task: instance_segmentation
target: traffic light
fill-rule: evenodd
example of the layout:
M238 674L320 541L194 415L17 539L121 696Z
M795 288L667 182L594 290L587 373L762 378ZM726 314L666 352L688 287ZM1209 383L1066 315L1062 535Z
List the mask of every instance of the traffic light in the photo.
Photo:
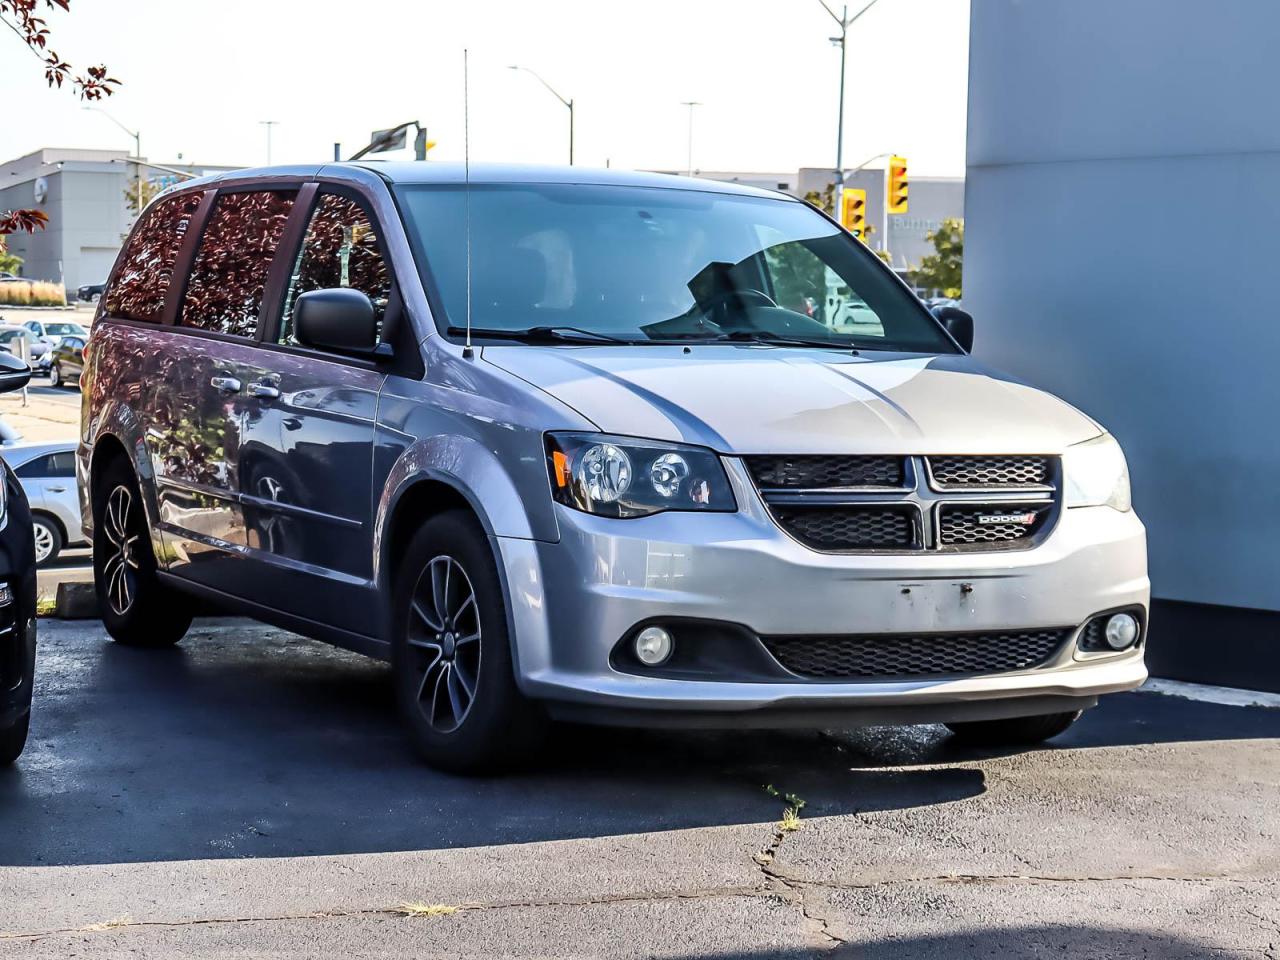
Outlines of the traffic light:
M862 189L852 189L846 188L843 193L843 209L841 219L842 224L857 238L865 243L867 239L866 202L866 191Z
M908 195L907 162L906 158L894 155L890 157L888 173L887 196L887 212L891 214L904 214L908 212Z

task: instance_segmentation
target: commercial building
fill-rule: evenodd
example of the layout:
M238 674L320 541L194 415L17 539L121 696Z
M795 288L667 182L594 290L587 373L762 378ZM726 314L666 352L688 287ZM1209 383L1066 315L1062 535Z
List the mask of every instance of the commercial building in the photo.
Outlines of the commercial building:
M1259 120L1271 114L1280 4L1232 0L1190 13L1158 0L1077 0L1071 3L973 0L971 19L964 298L977 323L976 356L1075 402L1113 432L1128 452L1135 502L1148 528L1154 608L1149 661L1159 675L1280 691L1280 495L1272 478L1279 476L1280 326L1271 315L1280 203L1280 127Z
M63 282L71 293L81 284L104 282L135 216L127 198L136 188L139 167L125 151L44 148L0 165L0 210L33 208L42 210L50 217L47 228L32 234L14 234L7 239L8 250L24 259L21 272L26 278ZM148 166L144 160L141 175L154 185L164 185L182 178L163 169ZM196 175L234 168L183 164L180 170Z

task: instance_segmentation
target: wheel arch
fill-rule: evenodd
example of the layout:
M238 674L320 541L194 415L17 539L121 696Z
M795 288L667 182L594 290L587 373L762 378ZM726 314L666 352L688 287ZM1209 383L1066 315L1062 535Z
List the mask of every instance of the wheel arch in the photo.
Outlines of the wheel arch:
M126 430L103 427L98 430L92 443L88 468L88 509L82 520L83 528L89 542L93 543L93 506L96 502L103 476L110 464L118 458L129 466L139 490L154 554L158 559L164 556L163 545L160 534L158 508L150 465L141 437L131 444L125 440Z
M38 518L47 521L59 534L65 547L69 542L69 535L65 525L57 515L45 509L33 507L31 513L33 521Z

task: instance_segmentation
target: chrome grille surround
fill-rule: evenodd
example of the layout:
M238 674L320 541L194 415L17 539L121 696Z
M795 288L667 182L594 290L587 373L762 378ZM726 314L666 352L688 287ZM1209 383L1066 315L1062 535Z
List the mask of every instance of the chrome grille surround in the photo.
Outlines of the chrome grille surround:
M811 550L833 553L977 552L1028 549L1042 541L1055 526L1061 507L1061 459L1049 455L1003 456L945 455L936 457L826 456L746 456L742 458L774 520L788 534ZM900 476L900 485L887 487L876 482L845 483L848 479L880 481ZM904 519L910 519L910 539Z

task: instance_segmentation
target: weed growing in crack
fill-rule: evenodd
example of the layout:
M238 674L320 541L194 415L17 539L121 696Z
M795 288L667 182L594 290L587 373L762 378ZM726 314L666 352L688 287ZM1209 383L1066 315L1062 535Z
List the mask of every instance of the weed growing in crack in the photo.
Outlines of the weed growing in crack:
M763 787L768 796L782 799L786 802L778 827L781 834L793 833L801 828L800 812L806 805L806 801L793 793L782 793L770 783Z
M394 912L404 916L413 917L433 917L448 916L458 912L459 907L441 904L430 904L419 901L406 901L397 906Z

